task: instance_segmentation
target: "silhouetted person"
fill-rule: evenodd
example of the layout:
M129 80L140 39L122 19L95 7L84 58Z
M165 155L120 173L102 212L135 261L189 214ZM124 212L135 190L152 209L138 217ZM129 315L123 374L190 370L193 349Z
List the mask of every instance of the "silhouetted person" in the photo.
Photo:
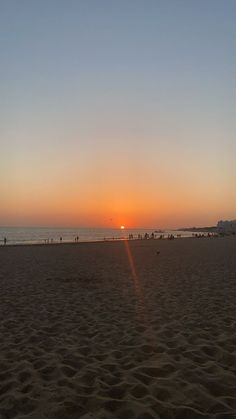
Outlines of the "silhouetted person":
M4 237L4 244L5 246L7 242L7 238L5 237Z

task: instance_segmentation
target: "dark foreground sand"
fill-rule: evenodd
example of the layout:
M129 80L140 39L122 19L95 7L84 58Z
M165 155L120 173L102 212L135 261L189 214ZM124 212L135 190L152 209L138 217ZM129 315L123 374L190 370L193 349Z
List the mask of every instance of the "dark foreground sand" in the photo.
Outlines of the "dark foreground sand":
M171 241L144 241L61 245L0 247L0 418L57 419L101 418L142 419L156 418L165 419L225 419L236 418L236 237L201 239L183 239Z

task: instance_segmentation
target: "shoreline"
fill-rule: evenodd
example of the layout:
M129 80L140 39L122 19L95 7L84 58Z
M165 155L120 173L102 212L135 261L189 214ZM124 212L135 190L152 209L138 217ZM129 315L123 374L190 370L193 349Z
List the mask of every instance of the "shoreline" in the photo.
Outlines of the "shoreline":
M175 230L133 229L128 228L123 230L119 229L90 229L86 228L81 230L61 228L58 229L54 228L25 228L7 228L0 227L0 245L35 245L53 243L63 243L82 242L113 241L122 240L153 239L166 238L170 236L176 238L182 238L191 237L194 235L203 236L201 235L207 236L210 232L193 231L195 232Z
M12 243L7 242L6 244L0 242L0 248L4 247L16 247L21 246L19 247L30 246L54 246L71 245L75 245L87 243L91 243L118 242L126 241L133 242L155 242L175 240L188 239L214 239L235 236L233 235L224 235L224 236L212 234L209 238L207 235L197 237L193 236L174 237L174 239L170 239L169 237L163 237L162 239L158 238L151 239L151 238L147 239L143 238L135 238L131 239L127 237L128 238L107 238L95 240L90 240L68 241L64 241L60 242L55 240L47 242L39 242L16 243Z

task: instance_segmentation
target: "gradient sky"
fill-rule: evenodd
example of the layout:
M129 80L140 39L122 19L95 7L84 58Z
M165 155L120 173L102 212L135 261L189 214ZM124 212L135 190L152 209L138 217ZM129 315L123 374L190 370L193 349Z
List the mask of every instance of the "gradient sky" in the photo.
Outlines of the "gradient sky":
M42 225L85 226L170 227L213 225L220 219L236 219L236 24L236 0L175 0L169 1L145 0L0 0L0 195L0 225Z

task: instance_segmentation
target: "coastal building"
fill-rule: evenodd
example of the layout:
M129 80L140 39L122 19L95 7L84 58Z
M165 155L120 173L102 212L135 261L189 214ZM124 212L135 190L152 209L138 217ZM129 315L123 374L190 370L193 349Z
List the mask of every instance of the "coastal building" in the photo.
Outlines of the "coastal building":
M217 227L218 233L227 234L232 234L236 233L236 220L232 220L230 221L226 220L224 221L222 220L218 222Z

